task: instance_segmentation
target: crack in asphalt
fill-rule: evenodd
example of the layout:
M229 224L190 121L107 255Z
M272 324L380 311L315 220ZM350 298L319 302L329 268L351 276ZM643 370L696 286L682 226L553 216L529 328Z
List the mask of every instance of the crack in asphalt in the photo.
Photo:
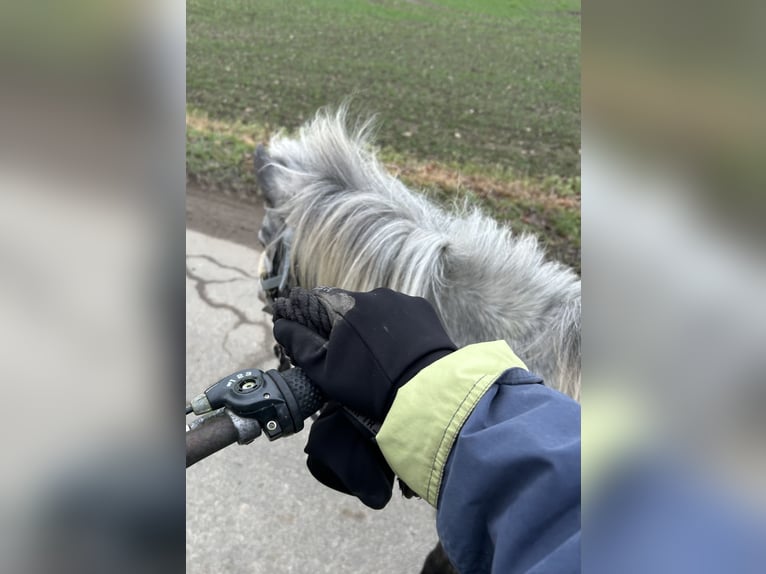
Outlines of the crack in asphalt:
M227 331L221 344L221 349L231 357L235 356L227 347L231 334L243 325L260 326L259 322L251 320L243 310L236 306L229 303L214 301L207 292L207 286L225 284L248 280L255 280L256 278L240 268L224 264L213 257L208 255L186 255L186 277L194 283L195 290L203 303L214 309L222 309L231 312L236 320L234 325ZM198 275L190 268L188 260L195 258L204 259L220 268L237 271L244 276L227 279L206 279Z
M209 255L205 254L187 254L186 257L187 260L192 258L203 259L207 261L212 263L220 268L235 271L239 273L245 277L256 280L258 278L252 275L243 269L239 267L226 264L222 263L215 258Z

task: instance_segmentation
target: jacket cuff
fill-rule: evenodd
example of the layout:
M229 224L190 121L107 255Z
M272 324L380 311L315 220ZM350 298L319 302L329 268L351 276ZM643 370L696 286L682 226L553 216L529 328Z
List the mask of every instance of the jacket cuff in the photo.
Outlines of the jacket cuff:
M513 367L527 368L514 353L504 340L465 346L423 369L397 392L394 402L376 437L377 442L390 467L418 495L436 508L444 468L453 445L462 427L481 398L502 373Z

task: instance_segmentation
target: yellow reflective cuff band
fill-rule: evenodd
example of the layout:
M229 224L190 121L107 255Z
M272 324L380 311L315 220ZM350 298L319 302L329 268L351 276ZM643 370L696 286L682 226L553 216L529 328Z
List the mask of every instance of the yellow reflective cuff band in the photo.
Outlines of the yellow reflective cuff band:
M514 354L505 341L494 341L467 346L426 367L398 391L392 406L376 438L378 445L391 468L415 493L436 507L444 468L453 445L462 427L481 398L502 373L513 367L527 368L523 362Z
M631 386L623 382L607 384L597 382L587 393L583 393L581 434L582 444L581 458L582 468L583 499L587 504L594 493L598 492L602 481L608 480L614 468L618 468L621 463L629 459L653 440L662 440L662 437L654 436L658 426L651 416L652 408L640 390L636 391L639 385Z

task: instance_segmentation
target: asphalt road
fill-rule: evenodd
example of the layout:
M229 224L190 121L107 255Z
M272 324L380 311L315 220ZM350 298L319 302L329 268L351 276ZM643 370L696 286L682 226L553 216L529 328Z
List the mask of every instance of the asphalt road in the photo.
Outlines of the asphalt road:
M419 573L423 560L436 541L433 510L421 500L404 500L395 492L392 502L382 511L369 510L353 498L331 491L314 480L306 470L303 450L307 430L300 434L271 443L262 436L249 446L232 446L187 470L187 574L240 573ZM266 369L275 366L269 317L261 311L257 277L259 250L257 235L263 208L256 204L190 190L187 194L186 295L187 400L229 372L250 366Z

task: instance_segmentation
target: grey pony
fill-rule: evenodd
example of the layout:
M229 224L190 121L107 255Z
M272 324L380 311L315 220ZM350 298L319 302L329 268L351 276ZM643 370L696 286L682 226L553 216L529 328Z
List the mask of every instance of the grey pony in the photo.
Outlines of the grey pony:
M292 138L280 133L271 138L268 151L261 146L254 155L258 179L267 207L259 238L266 245L261 269L268 274L274 251L289 242L289 262L283 282L308 288L325 285L362 292L382 286L427 299L434 305L450 336L458 346L504 338L519 357L550 386L578 400L580 393L580 347L581 281L574 271L559 262L547 260L537 239L531 234L518 234L464 203L446 211L407 187L382 166L371 143L375 122L371 119L349 125L346 105L335 110L323 109Z

